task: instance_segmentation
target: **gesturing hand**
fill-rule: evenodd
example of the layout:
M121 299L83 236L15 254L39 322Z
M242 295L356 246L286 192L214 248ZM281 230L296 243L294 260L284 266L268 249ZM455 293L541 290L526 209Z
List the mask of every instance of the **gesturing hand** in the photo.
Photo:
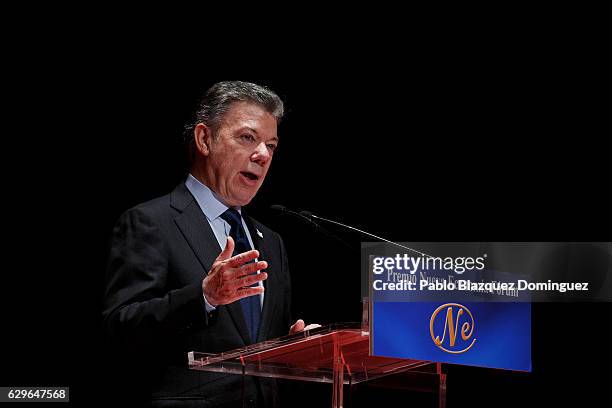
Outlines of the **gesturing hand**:
M249 287L255 283L267 279L267 273L263 272L257 274L253 274L260 270L267 268L267 262L263 261L246 264L250 261L260 256L257 250L251 250L232 257L235 245L232 237L228 237L226 246L216 259L211 268L208 274L202 282L203 292L209 304L215 306L229 304L246 297L261 294L264 290L263 286Z

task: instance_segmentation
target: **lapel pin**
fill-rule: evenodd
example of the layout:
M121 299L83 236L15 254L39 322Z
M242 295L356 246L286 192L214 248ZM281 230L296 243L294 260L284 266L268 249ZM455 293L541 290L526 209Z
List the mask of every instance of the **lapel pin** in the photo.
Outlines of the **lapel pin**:
M261 238L263 238L263 236L262 232L261 232L257 229L256 228L257 235Z

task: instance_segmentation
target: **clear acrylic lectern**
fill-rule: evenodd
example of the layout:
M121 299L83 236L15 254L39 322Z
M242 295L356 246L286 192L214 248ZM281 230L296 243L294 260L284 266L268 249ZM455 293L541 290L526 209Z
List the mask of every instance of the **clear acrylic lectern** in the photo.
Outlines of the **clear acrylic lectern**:
M369 331L358 323L346 323L329 325L218 354L210 354L193 351L188 354L190 369L245 375L328 383L333 384L332 399L332 408L343 407L343 389L345 384L351 385L391 375L397 376L401 381L394 381L396 387L410 389L413 382L418 382L420 391L435 392L439 406L445 407L445 374L441 373L441 364L426 361L370 356L369 349Z

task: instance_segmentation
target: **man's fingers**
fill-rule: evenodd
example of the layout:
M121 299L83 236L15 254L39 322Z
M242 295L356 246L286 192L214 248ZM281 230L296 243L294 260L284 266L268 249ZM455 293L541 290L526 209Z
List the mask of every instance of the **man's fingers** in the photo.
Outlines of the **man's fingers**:
M251 275L230 281L225 284L225 287L230 290L246 287L250 286L260 281L267 279L267 274L264 272L260 273Z
M316 328L321 327L321 325L319 324L310 324L306 326L305 325L304 321L302 319L298 319L295 324L290 327L290 334L294 334L302 331L315 329Z
M236 291L237 295L229 302L227 303L232 303L243 298L245 298L251 296L258 295L264 292L264 287L260 286L256 287L250 287L239 289Z
M244 252L232 257L227 260L227 264L232 267L236 267L241 266L241 265L258 257L260 253L256 250L249 250L251 251Z
M305 324L303 320L302 319L298 319L295 324L293 324L290 328L290 334L298 333L299 332L304 330Z
M268 265L266 261L261 261L254 263L250 263L237 268L226 269L223 273L223 278L228 281L239 278L245 275L251 274L263 269L267 269Z
M231 258L235 245L233 238L229 236L228 235L226 245L222 252L221 252L217 258L217 261L224 261Z

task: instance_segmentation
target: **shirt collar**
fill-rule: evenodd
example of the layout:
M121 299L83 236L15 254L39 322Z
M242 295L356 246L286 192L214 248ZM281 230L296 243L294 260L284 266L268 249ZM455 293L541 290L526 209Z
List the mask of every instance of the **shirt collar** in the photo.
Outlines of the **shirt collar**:
M206 217L210 221L214 220L226 211L229 207L223 203L221 199L207 186L194 177L193 175L189 174L185 183L186 187L192 194ZM241 213L241 207L233 207L240 213Z

